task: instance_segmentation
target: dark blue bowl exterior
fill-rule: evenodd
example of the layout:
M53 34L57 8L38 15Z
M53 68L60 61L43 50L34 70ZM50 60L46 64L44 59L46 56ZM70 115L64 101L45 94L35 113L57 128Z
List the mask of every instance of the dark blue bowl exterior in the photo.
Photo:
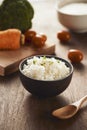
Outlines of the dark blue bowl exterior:
M24 61L22 61L19 67L20 73L20 78L25 89L34 95L42 97L51 97L56 96L61 93L69 86L72 76L73 72L73 68L71 64L66 61L65 60L58 57L54 57L65 62L68 67L70 67L70 71L71 71L70 75L69 75L63 79L59 80L49 81L45 81L32 79L28 77L25 76L21 71L22 68L23 70L23 66L26 62L26 58ZM52 56L46 56L50 58Z

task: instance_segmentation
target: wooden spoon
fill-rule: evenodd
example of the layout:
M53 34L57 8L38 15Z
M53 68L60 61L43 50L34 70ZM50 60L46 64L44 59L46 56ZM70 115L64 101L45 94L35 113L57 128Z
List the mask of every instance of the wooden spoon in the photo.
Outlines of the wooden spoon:
M52 112L52 115L61 119L66 119L70 118L76 114L80 108L83 103L83 102L87 100L87 95L83 97L79 100L71 104L55 110Z

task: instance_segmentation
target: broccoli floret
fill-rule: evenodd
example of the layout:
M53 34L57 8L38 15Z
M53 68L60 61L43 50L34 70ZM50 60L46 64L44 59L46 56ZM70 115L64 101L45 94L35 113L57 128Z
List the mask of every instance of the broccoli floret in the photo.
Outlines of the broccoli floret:
M1 5L0 8L0 30L5 30L11 28L15 28L19 29L23 32L24 32L30 28L32 27L32 19L34 15L34 10L32 6L29 2L30 1L24 0L4 0Z

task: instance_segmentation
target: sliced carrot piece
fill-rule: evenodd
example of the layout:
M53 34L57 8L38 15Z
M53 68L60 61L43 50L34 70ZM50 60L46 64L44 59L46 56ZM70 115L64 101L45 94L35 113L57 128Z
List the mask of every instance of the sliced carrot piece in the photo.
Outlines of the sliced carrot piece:
M13 48L13 50L21 48L20 47L20 41L21 35L21 31L17 29L7 29L9 30L1 31L0 32L0 49L3 49L1 50L5 49L12 50Z

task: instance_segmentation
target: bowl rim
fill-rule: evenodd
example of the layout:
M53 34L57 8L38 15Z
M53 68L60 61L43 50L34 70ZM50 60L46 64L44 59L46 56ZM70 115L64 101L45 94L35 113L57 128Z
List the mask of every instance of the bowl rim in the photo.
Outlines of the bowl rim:
M61 8L67 5L72 4L72 3L87 3L87 1L85 0L80 2L78 1L66 1L65 5L63 5L61 6L61 5L58 5L62 3L62 1L56 3L56 10L59 13L67 16L73 16L73 17L84 17L84 16L87 16L87 14L70 14L60 11ZM64 1L65 2L65 1ZM60 7L59 7L60 6Z
M74 69L72 63L71 63L67 60L63 58L57 56L51 55L35 55L33 56L29 56L23 59L19 64L19 72L24 76L27 78L28 78L35 81L46 82L50 82L61 81L65 79L71 75L73 74ZM45 56L51 58L55 58L60 60L64 62L68 65L70 66L68 66L70 69L70 71L68 75L60 79L52 80L45 80L35 79L27 76L23 73L22 73L21 69L22 71L21 67L22 63L23 65L25 61L26 62L28 59L32 59L34 56L38 57L42 57Z

